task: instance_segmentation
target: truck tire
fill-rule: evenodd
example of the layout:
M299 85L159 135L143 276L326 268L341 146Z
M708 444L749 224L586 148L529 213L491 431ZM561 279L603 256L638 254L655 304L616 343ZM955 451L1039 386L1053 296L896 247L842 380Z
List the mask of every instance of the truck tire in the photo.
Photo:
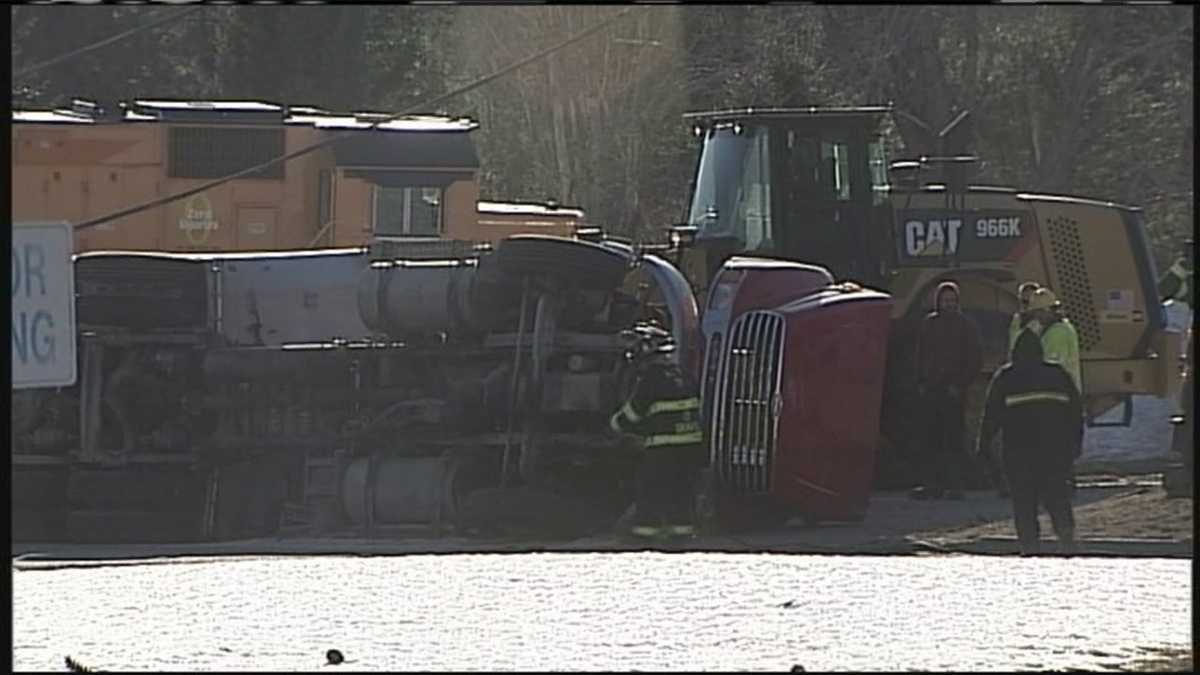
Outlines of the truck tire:
M67 471L65 467L54 469L23 469L14 467L12 482L12 507L38 507L55 506L61 508L65 498L67 482Z
M68 540L74 543L184 543L200 541L202 533L200 510L190 511L91 510L75 510L68 513L66 519L66 528Z
M541 235L515 235L501 241L495 254L500 269L509 274L517 276L534 275L548 275L574 283L586 288L607 290L620 286L630 265L630 259L618 252L595 244L563 238Z
M59 542L66 540L66 512L60 503L56 509L14 508L11 514L12 533L11 538L13 542L26 543Z
M171 510L186 509L198 506L203 499L203 491L200 479L189 469L174 467L129 467L118 469L77 469L72 471L67 482L66 502L73 508L86 510L161 509Z

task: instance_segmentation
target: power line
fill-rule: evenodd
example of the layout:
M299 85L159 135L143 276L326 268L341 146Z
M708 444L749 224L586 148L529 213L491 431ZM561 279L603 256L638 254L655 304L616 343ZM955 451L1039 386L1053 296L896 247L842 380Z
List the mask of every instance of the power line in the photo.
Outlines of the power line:
M350 130L338 133L323 140L279 156L260 164L186 190L80 223L75 226L75 230L83 230L179 200L205 191L235 179L261 171L278 163L287 161L358 134L360 130ZM573 35L561 42L463 86L424 102L406 108L374 122L367 126L367 130L375 129L380 125L423 109L428 110L453 97L479 87L537 60L562 49L595 33L628 14L634 7L627 7L609 18Z
M135 34L170 22L179 20L204 8L203 4L181 12L176 12L172 10L163 10L163 16L148 23L137 26L99 41L57 56L24 69L14 75L14 81L30 74L79 55L108 45L124 39Z

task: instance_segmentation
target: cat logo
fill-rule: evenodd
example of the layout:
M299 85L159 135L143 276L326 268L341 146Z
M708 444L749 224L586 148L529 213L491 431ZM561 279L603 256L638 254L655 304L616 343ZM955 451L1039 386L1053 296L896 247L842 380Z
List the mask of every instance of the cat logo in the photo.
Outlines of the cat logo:
M909 220L905 222L904 230L905 242L905 249L908 255L913 257L954 255L958 251L959 241L959 234L963 224L961 219L947 219L945 220L931 220L927 222L919 220Z
M188 241L194 245L201 245L207 241L212 230L218 229L219 225L215 218L211 201L202 193L194 196L185 203L183 211L183 216L179 221L179 229L184 231Z

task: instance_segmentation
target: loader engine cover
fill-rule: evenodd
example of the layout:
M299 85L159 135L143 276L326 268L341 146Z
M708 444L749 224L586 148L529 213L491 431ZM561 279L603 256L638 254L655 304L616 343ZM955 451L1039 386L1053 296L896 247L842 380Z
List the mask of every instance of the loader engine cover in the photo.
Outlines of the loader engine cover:
M710 437L710 459L721 490L736 495L764 499L816 519L853 520L864 515L874 472L889 329L890 295L851 284L835 284L826 270L809 264L732 259L715 278L704 326L707 344L702 381L705 417Z

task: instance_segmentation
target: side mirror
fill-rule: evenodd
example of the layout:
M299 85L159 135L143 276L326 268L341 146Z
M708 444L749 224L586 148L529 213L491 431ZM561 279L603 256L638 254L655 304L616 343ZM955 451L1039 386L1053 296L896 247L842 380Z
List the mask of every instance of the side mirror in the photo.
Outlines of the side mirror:
M673 247L683 248L692 245L696 238L699 228L696 226L688 224L679 224L668 227L669 232L670 242Z
M580 227L576 229L575 236L580 240L593 243L599 243L605 239L605 235L601 227L588 226L590 227Z

